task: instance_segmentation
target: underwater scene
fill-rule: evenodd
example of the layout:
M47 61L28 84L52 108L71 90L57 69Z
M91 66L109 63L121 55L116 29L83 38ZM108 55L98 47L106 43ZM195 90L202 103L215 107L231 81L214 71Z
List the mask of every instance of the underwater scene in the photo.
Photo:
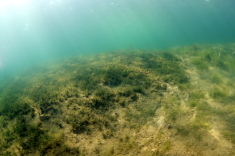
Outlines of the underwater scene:
M230 0L63 0L0 0L0 156L7 156L176 156L235 156L235 150L235 1Z

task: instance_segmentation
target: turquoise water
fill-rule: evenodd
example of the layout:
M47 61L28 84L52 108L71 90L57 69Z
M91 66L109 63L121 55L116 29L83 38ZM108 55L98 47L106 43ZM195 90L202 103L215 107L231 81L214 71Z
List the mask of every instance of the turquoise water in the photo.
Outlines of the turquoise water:
M0 1L0 81L8 74L28 68L35 64L47 62L59 58L75 55L108 51L123 49L165 49L176 46L184 46L196 43L203 44L211 44L235 42L235 22L234 18L235 10L235 2L232 0L136 0L53 0L9 0L8 2Z

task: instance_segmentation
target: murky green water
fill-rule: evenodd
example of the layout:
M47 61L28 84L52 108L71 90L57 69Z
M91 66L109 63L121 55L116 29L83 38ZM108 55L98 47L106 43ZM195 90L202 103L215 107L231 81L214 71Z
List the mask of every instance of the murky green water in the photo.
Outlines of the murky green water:
M5 72L18 71L23 68L28 68L36 63L40 63L58 58L89 53L96 53L121 49L166 49L170 47L190 45L194 43L199 43L203 44L212 43L221 43L234 42L235 38L233 34L235 34L234 7L234 1L230 0L226 0L222 2L219 0L209 0L191 1L185 0L181 1L165 0L148 0L144 1L140 0L123 0L119 1L115 0L102 0L98 1L92 0L88 1L82 0L45 0L41 1L35 0L30 1L24 0L19 1L15 0L4 2L0 2L0 66L4 64Z

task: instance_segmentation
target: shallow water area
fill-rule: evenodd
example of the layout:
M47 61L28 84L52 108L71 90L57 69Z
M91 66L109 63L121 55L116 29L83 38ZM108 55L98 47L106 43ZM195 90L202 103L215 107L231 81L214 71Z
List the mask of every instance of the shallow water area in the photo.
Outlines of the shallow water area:
M208 0L192 1L184 0L180 1L168 0L121 0L117 1L103 0L98 1L68 0L19 0L10 0L5 2L0 1L0 155L13 156L36 156L77 155L96 156L124 155L131 156L180 155L199 155L212 156L217 155L226 156L235 155L235 76L235 24L234 19L235 3L231 0Z

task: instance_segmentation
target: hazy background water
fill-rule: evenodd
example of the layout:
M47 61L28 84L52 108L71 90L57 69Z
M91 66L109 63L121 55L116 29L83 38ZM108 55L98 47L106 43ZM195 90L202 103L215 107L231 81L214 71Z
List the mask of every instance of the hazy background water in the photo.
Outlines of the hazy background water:
M89 53L96 53L121 49L139 49L164 49L175 46L181 46L190 45L194 43L204 44L211 43L226 43L235 41L235 0L0 0L0 81L6 75L29 67L37 63L47 62L58 58Z

